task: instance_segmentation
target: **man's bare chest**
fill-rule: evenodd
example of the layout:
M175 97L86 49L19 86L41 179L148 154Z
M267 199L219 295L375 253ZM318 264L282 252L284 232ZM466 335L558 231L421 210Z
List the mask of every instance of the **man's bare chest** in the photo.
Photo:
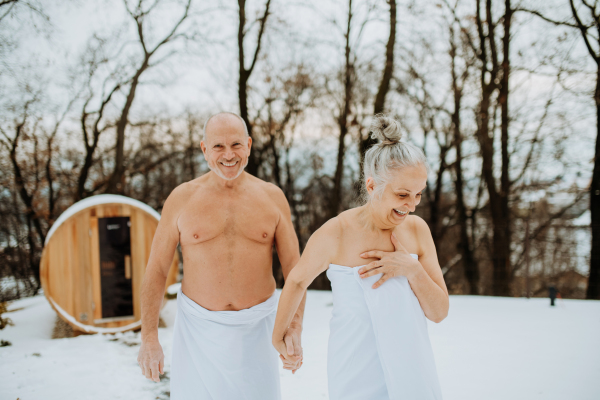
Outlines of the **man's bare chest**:
M191 200L180 213L178 223L181 244L198 244L208 242L215 239L229 241L244 239L263 244L268 244L273 242L275 230L279 221L280 213L273 201L258 194L250 195L240 196L234 198L225 196L200 196Z

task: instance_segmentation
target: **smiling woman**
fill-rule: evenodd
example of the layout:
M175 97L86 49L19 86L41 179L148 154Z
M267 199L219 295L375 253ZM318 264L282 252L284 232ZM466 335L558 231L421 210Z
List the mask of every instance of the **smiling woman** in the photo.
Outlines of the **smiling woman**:
M421 149L409 143L401 141L402 137L401 128L399 122L382 114L374 116L374 121L371 126L371 136L379 141L376 145L370 148L365 155L364 168L364 178L370 177L373 180L376 194L381 195L390 177L390 171L396 169L409 166L421 166L425 167L427 173L429 167L426 159ZM369 201L370 196L367 190L367 185L362 185L362 196L365 203Z
M273 335L273 344L283 358L291 362L283 339L305 290L315 277L325 270L332 284L334 302L328 350L328 383L330 399L382 399L415 399L440 400L441 394L434 358L428 335L425 317L434 322L441 322L448 314L448 295L429 228L420 217L410 215L419 203L427 181L427 163L423 152L415 146L401 141L399 121L377 114L371 127L372 137L380 141L365 154L363 194L366 204L344 212L326 223L310 238L299 262L289 275L281 295Z

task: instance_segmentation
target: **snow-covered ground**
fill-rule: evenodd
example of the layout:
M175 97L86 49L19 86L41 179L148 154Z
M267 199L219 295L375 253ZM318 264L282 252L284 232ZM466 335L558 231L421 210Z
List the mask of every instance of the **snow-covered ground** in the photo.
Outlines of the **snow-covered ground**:
M459 296L451 296L450 316L440 324L429 323L430 333L445 400L565 400L600 400L600 301L559 300L558 307L550 308L548 300ZM15 324L0 331L0 339L11 341L12 346L0 348L0 400L107 399L151 400L168 398L169 384L168 378L156 383L148 381L140 374L136 361L140 338L138 333L88 336L64 339L50 339L56 316L42 295L17 301L10 305L9 310L23 309L5 314ZM326 356L328 325L332 307L331 292L310 291L308 295L303 337L305 364L295 375L281 370L283 400L327 399ZM170 369L171 338L176 302L171 300L161 313L168 328L161 328L159 335L165 351L167 376Z

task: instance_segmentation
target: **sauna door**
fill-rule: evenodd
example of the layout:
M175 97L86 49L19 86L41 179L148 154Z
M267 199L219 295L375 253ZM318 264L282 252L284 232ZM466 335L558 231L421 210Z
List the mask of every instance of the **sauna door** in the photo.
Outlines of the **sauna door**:
M109 318L120 319L124 317L133 317L132 275L131 262L130 223L130 217L112 217L110 218L98 218L99 249L100 259L100 275L102 307L102 319Z

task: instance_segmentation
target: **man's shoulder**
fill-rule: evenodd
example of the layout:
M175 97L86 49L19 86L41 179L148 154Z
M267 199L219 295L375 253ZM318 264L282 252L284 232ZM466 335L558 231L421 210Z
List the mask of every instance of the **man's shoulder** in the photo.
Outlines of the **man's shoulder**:
M201 191L204 186L206 186L206 181L205 176L201 176L201 177L182 183L173 189L169 195L165 203L164 207L175 206L179 207L180 206L188 201L190 197L191 197L199 191Z
M250 175L252 180L251 179L251 183L257 188L262 191L278 204L288 204L287 199L282 189L273 183L267 182L259 178Z
M203 185L195 179L194 180L183 183L174 188L168 198L180 199L188 197L194 194Z

